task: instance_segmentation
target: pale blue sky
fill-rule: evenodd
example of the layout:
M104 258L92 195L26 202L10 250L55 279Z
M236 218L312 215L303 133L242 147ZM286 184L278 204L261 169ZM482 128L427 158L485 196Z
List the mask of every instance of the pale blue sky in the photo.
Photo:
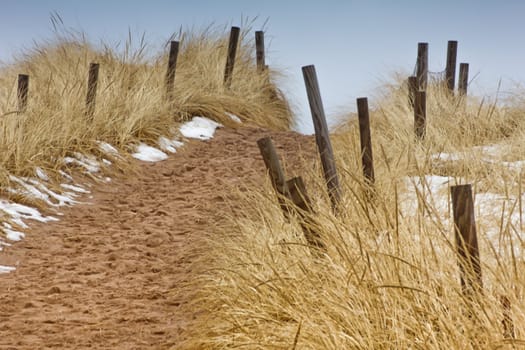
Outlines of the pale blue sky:
M503 82L503 90L509 89L512 82L525 82L525 46L522 38L525 33L525 0L458 0L428 1L422 0L316 1L186 0L117 1L113 0L2 0L0 15L0 59L8 61L12 54L25 47L32 47L32 41L52 37L50 14L57 10L67 27L82 30L94 41L102 39L112 42L125 41L129 29L137 35L146 32L146 37L157 47L181 27L201 28L213 22L220 26L241 25L241 18L258 18L253 29L258 30L268 18L265 37L269 51L267 55L268 64L284 69L288 76L282 85L295 106L301 124L300 130L311 131L312 127L302 79L301 66L315 64L326 111L329 118L346 110L355 111L355 98L368 95L372 100L377 87L395 71L410 72L414 66L418 41L429 42L430 58L430 70L439 71L444 69L447 40L459 40L458 62L468 62L470 66L470 77L476 76L471 90L480 95L494 95L500 78Z

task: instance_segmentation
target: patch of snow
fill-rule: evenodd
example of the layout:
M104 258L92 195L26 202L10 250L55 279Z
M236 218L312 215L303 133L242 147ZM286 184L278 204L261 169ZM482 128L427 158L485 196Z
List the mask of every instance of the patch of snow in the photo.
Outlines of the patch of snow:
M60 186L66 189L71 190L75 192L87 194L88 193L90 193L91 192L87 190L82 187L78 186L79 185L61 184Z
M63 161L64 161L65 164L75 164L80 166L84 168L89 173L96 173L100 171L100 164L96 159L95 157L91 156L87 156L77 152L74 153L75 158L71 157L65 157Z
M112 164L112 162L106 159L102 159L103 164L107 166L111 166Z
M73 178L67 173L61 170L59 170L60 176L61 174L63 178L64 177L67 180L71 182L73 182Z
M16 269L15 267L0 265L0 274L3 273L9 273L15 270Z
M184 137L197 139L202 140L208 140L212 138L215 132L216 128L222 127L222 124L218 123L207 118L203 117L196 116L190 121L185 123L180 127L180 131Z
M100 141L97 141L97 143L99 147L104 153L115 156L120 156L119 152L118 151L115 147L108 143Z
M39 178L44 181L49 181L49 178L47 174L44 170L39 167L36 167L35 172L38 178Z
M16 203L4 200L0 200L0 211L4 212L12 218L12 222L23 228L27 228L28 227L23 220L28 219L35 220L41 222L59 221L56 217L49 216L45 217L36 209L31 207Z
M4 233L5 231L6 237L6 238L12 241L18 241L22 240L25 236L26 235L22 232L21 232L6 228L3 228Z
M177 148L181 147L184 143L174 139L169 139L165 137L161 136L158 141L159 147L164 151L170 152L171 153L175 153Z
M242 123L242 121L237 115L227 112L224 113L233 121L238 123Z
M462 155L458 153L438 153L440 154L435 154L431 155L431 159L433 160L440 161L458 161L462 159L463 159L463 155Z
M49 205L54 207L75 204L76 202L71 198L75 195L69 193L59 194L54 192L49 189L43 184L37 180L28 178L19 178L13 175L9 175L9 179L14 182L22 186L24 190L20 189L15 189L9 188L8 191L15 193L23 194L43 201ZM54 199L56 202L52 201L50 198Z
M156 148L149 146L145 144L141 143L136 147L136 153L131 154L133 157L142 161L155 162L164 160L168 158L167 154Z

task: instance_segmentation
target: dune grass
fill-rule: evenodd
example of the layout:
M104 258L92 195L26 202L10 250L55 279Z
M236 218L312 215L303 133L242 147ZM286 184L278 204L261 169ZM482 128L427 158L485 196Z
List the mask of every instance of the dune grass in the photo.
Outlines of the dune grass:
M344 194L341 212L336 215L331 212L318 161L304 163L306 182L316 211L314 229L321 234L328 250L319 258L307 245L297 219L285 220L269 182L261 189L239 194L244 214L231 218L231 224L220 235L215 232L201 241L195 266L202 267L186 284L185 293L193 295L187 309L207 310L204 315L196 319L182 348L303 349L460 349L519 348L525 345L525 317L522 231L515 214L521 201L521 169L504 163L525 159L523 147L523 109L517 104L505 107L471 98L467 101L449 96L438 83L429 87L427 109L428 119L427 138L418 143L413 136L413 113L407 102L407 86L398 82L386 86L383 96L371 108L371 123L377 182L371 190L361 172L358 129L356 120L349 120L332 136ZM489 198L487 203L476 205L484 290L473 298L465 298L460 285L449 197L450 185L472 183L478 199ZM504 335L502 302L506 297L510 303L510 314L514 327L515 339ZM431 183L435 178L447 180L440 188Z
M180 43L180 47L174 85L173 101L167 101L165 83L169 44L156 54L142 37L137 40L130 37L124 45L92 44L82 33L58 32L53 40L39 43L22 53L10 64L4 64L0 69L0 185L5 197L40 205L34 198L21 198L5 189L18 186L9 179L9 175L33 177L37 167L45 170L56 182L60 181L59 170L73 171L61 160L77 152L102 157L97 141L109 142L127 155L139 141L155 145L160 136L173 136L178 124L195 116L205 116L232 128L238 126L226 113L237 115L246 124L265 126L272 129L286 130L292 125L292 116L287 102L274 83L280 74L270 69L262 73L256 72L254 40L249 29L243 31L237 54L231 88L224 88L223 82L229 31L211 26L203 30L182 31L174 36ZM91 62L100 63L100 68L95 112L92 118L85 116L88 69ZM30 76L28 107L26 111L18 111L16 85L18 73ZM122 168L127 163L113 159Z

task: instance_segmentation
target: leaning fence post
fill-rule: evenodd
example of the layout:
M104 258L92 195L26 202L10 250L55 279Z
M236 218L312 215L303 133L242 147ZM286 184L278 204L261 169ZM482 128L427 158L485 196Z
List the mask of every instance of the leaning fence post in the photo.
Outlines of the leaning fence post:
M357 104L360 136L361 152L363 173L366 179L369 184L373 184L375 180L374 172L373 159L371 138L368 103L367 98L357 98Z
M99 67L99 63L91 63L89 67L88 86L87 90L86 103L86 116L92 118L94 113L97 87L98 79Z
M312 65L302 67L302 70L305 83L316 136L316 141L320 155L325 178L327 184L328 192L334 212L341 200L342 193L338 178L334 155L330 139L319 87L315 69L316 68Z
M456 62L457 58L457 54L458 42L456 41L448 41L447 52L447 59L445 73L446 86L449 92L453 94L455 86Z
M19 74L18 77L17 95L18 103L18 113L22 113L26 111L27 107L28 96L29 80L29 75L23 74Z
M458 91L460 96L465 97L467 94L468 81L469 69L469 64L467 63L460 63L459 77L458 86Z
M264 36L264 32L262 31L256 31L255 34L256 54L257 70L262 73L265 69L266 64L265 63L265 55Z
M173 94L175 74L178 54L179 48L179 41L170 41L170 47L166 77L166 97L169 103L173 102Z
M460 278L462 289L465 296L470 298L482 290L482 276L477 238L472 190L471 184L451 186L452 205L455 230L455 238L459 260Z
M284 198L290 198L290 193L286 181L283 169L282 168L276 151L272 141L270 137L265 137L258 140L257 142L259 149L269 173L272 185L279 196L278 200L283 210L287 213L287 208L286 203Z
M231 28L230 37L229 41L227 57L224 76L224 86L228 89L231 85L232 77L234 66L236 53L240 32L240 28L235 26Z
M407 78L408 96L408 101L411 108L414 108L415 100L415 95L417 90L417 77L415 76L411 76Z
M415 134L418 140L424 140L426 133L426 92L421 90L416 92L415 98L414 115L414 124Z
M416 66L416 73L418 86L418 90L426 90L427 86L428 72L428 43L418 43L417 61Z

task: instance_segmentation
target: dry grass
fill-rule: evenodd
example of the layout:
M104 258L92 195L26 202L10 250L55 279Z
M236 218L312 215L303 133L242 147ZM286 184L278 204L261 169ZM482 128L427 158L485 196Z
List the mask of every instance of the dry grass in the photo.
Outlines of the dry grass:
M189 339L181 348L316 349L457 349L522 348L525 344L525 318L523 258L520 228L510 224L521 193L521 170L503 166L503 162L524 159L522 106L504 108L471 98L466 102L450 97L437 85L429 89L427 139L417 143L413 136L413 114L407 104L406 89L402 84L391 84L371 113L373 144L377 180L372 198L362 176L360 165L359 138L355 121L351 120L341 127L333 141L345 195L340 215L332 214L320 175L319 164L305 164L307 183L317 213L315 228L323 238L328 250L322 257L316 257L307 245L297 220L285 221L269 183L264 189L240 195L245 214L231 219L231 224L220 236L215 232L201 242L195 267L201 267L186 285L186 292L194 298L187 308L205 310L205 315L197 318L188 333ZM450 184L471 182L478 193L492 192L514 203L513 209L504 208L494 220L477 207L478 227L485 290L473 299L465 298L460 286L449 204L439 202L438 194L426 179L431 174L450 177ZM503 337L501 296L509 298L516 336L514 340ZM489 162L484 150L476 146L503 144L510 153L493 155ZM444 152L464 155L457 161L437 156ZM418 180L424 184L413 189ZM496 240L492 230L496 226Z
M2 66L0 77L0 184L5 196L12 196L4 189L17 186L9 181L8 175L34 176L36 167L44 169L58 182L60 178L59 170L72 171L61 161L64 157L77 152L102 156L96 141L105 141L125 152L131 151L133 145L140 141L155 144L161 135L172 136L177 124L197 115L208 117L231 127L237 126L225 113L236 114L246 123L287 131L293 121L287 102L273 82L278 76L277 72L269 71L262 73L256 73L254 43L248 30L243 32L237 55L231 89L223 88L224 71L229 32L210 27L200 32L192 31L178 33L181 43L176 74L173 103L167 102L165 87L168 45L158 54L150 53L150 47L140 38L137 43L130 37L122 48L90 44L81 33L58 33L55 40L39 44L19 56L13 64ZM91 62L100 63L100 69L95 113L92 119L85 116L88 68ZM24 112L17 111L16 83L18 74L30 75L28 109Z

